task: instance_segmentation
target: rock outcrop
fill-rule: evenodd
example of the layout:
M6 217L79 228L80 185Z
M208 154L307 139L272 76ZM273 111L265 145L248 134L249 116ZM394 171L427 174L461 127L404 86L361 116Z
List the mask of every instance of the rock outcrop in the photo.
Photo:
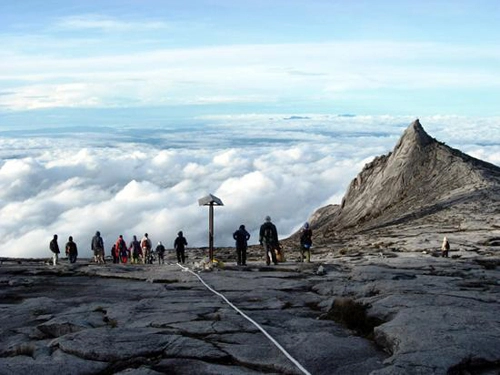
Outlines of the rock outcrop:
M497 374L500 369L500 316L500 258L467 251L452 251L458 258L437 258L421 253L365 253L340 256L313 253L313 264L289 262L268 268L261 258L249 258L248 267L237 267L229 261L225 268L198 272L206 284L222 294L241 311L260 325L301 365L312 374L337 375L361 374L382 375ZM259 330L218 296L209 291L193 273L186 272L172 262L176 256L170 254L167 265L96 265L84 260L55 267L41 263L3 262L0 270L0 374L201 374L302 374L301 370ZM189 267L193 268L200 258L191 253Z
M491 217L492 207L497 207L500 200L500 168L492 164L473 158L434 139L427 134L417 119L406 130L392 152L387 155L377 157L365 167L351 183L340 205L334 205L321 208L313 216L311 222L318 238L328 239L338 235L358 233L409 223L425 218L427 223L434 221L430 217L448 210L450 215L440 215L440 225L445 226L449 224L456 225L457 221L452 212L461 206L464 212L473 209L474 214L484 214Z

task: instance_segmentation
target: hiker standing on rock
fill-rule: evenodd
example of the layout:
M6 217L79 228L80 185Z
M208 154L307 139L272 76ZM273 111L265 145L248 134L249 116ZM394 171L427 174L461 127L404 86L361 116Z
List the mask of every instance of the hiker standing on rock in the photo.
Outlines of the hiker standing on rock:
M250 234L246 230L244 225L240 225L239 229L233 233L233 237L236 241L237 263L238 266L246 266L246 262L247 242L250 238Z
M111 251L112 259L113 257L113 262L114 264L119 263L119 259L118 252L116 248L116 244L115 242L112 246Z
M71 236L70 235L68 241L66 244L65 250L70 262L71 263L75 263L78 255L77 246L75 242L73 242L73 237Z
M271 260L277 266L277 260L275 250L277 248L279 248L279 244L277 230L275 225L271 221L270 215L265 217L265 223L261 225L259 235L259 240L260 244L264 247L266 258L266 264L269 265Z
M311 230L308 222L306 222L303 227L301 231L300 242L300 247L301 257L300 261L303 262L305 256L305 258L308 263L310 262L312 241L312 230Z
M165 248L161 241L159 241L157 246L155 250L158 256L158 263L160 264L164 264L164 258Z
M58 236L59 235L55 234L50 242L49 247L53 254L53 264L55 267L58 263L58 256L60 252L59 247L57 242Z
M184 264L185 262L185 248L188 244L186 239L183 235L183 231L179 231L178 233L178 237L175 239L174 244L174 248L176 252L178 263L180 263Z
M151 241L148 237L148 233L145 233L143 238L141 240L141 244L143 259L143 263L146 263L151 264L151 253L152 245Z
M139 260L141 256L141 247L139 242L137 239L136 235L134 235L129 247L129 253L130 251L132 256L131 263L139 263Z
M101 236L99 231L96 231L96 233L91 242L91 250L93 251L94 255L94 261L97 263L104 263L104 247L103 240Z
M442 257L447 257L448 259L448 254L450 249L450 245L446 236L443 238L443 242L441 248L441 253Z
M127 263L128 257L128 251L125 240L123 239L123 235L119 235L119 237L116 242L116 246L115 251L117 254L117 262L123 263Z

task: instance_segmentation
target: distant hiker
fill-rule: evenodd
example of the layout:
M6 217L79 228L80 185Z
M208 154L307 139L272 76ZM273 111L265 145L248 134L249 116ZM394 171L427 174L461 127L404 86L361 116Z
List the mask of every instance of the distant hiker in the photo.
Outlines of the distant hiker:
M134 235L129 247L129 251L131 254L131 263L139 263L139 259L141 258L142 254L142 252L140 244L138 240L137 239L136 235Z
M247 242L250 238L250 234L246 230L244 225L240 225L239 229L233 233L233 237L236 242L237 262L237 266L246 266L246 262Z
M104 243L99 231L96 231L96 233L91 242L91 250L93 251L94 257L94 261L97 263L104 263Z
M155 250L158 256L158 260L159 264L164 264L164 258L165 248L161 241L159 241L157 246Z
M113 257L113 262L114 264L119 263L119 256L118 251L116 247L116 243L115 242L112 246L111 251L112 259Z
M446 236L443 238L443 242L441 248L441 253L442 257L448 257L448 254L450 249L450 245Z
M265 221L260 228L259 236L259 240L260 244L264 247L266 258L266 264L269 265L271 261L277 266L277 262L275 250L279 248L279 244L277 230L275 225L271 221L270 216L266 216Z
M71 236L69 236L68 243L67 241L65 249L66 251L66 255L68 256L70 263L75 263L78 255L77 246L75 242L73 242L73 237Z
M301 253L300 261L303 262L305 257L306 261L309 263L310 261L312 241L312 230L311 230L308 222L306 222L301 230L300 241L300 255Z
M51 251L53 254L53 264L54 266L58 264L58 256L60 252L57 240L59 235L55 234L50 242L49 247Z
M119 237L116 242L116 248L115 250L117 254L119 262L122 263L127 263L128 259L128 251L125 240L123 239L123 235L119 235Z
M185 248L188 244L186 239L183 235L183 231L179 231L178 233L178 237L175 239L174 244L174 248L176 252L178 263L180 263L184 264L185 262Z
M148 237L148 233L145 233L143 238L141 240L141 245L143 258L143 262L146 263L151 263L151 253L152 245L151 241Z

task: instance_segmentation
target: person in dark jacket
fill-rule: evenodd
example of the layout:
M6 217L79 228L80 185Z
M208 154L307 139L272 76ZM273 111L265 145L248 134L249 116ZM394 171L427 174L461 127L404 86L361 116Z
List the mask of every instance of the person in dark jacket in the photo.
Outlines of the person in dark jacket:
M188 244L186 239L183 235L183 231L179 231L178 233L178 237L175 239L174 244L174 248L176 251L178 262L184 264L185 262L185 248Z
M266 264L269 265L271 260L277 266L277 260L276 256L275 249L279 248L278 233L275 225L271 221L270 215L265 217L265 223L261 225L259 235L259 240L260 244L264 247L266 258Z
M51 251L53 254L53 264L54 266L58 264L58 257L60 252L57 240L58 240L58 236L59 235L55 234L50 242L49 247Z
M97 263L104 263L104 247L103 240L101 236L99 231L96 231L96 233L91 242L91 250L93 251L94 257L94 261Z
M165 248L161 241L159 241L157 246L155 250L158 256L159 265L160 264L164 264L164 258Z
M304 257L309 264L310 261L311 252L312 240L312 231L310 228L309 223L306 222L301 230L300 241L301 262L304 262Z
M244 225L240 225L239 229L233 233L233 237L236 241L237 263L238 266L246 266L246 262L247 242L250 238L250 234L246 230Z
M114 264L119 263L119 258L118 251L116 249L116 243L113 243L111 250L111 255L113 259L113 262Z
M441 248L441 256L444 257L448 257L449 255L450 245L448 240L446 236L443 238L443 242Z
M129 247L129 253L131 253L131 259L132 257L131 263L139 263L139 259L141 258L142 254L141 246L138 240L137 239L136 235L134 235Z
M73 242L73 237L71 236L70 235L68 241L66 244L65 250L70 262L71 263L75 263L77 259L78 253L77 246L75 242Z

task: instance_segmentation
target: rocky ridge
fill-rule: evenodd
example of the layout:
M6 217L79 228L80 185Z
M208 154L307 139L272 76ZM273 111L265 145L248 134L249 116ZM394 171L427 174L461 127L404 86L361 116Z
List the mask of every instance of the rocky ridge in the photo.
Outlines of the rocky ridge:
M500 168L492 164L473 158L434 139L427 134L418 119L407 128L392 152L387 155L376 157L372 162L368 163L351 183L340 205L333 205L321 208L313 214L311 220L316 240L324 244L335 242L339 237L344 242L354 238L366 244L370 238L386 238L386 242L399 243L398 247L402 250L428 250L425 244L433 234L457 233L460 238L460 232L490 231L498 229L496 214L500 207ZM401 241L401 237L412 237L410 242Z

